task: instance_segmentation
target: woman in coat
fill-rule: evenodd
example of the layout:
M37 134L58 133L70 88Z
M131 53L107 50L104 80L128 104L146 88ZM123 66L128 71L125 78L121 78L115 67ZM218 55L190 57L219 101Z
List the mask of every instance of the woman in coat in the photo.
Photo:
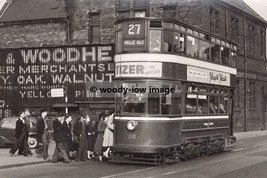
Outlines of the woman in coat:
M113 137L114 127L113 120L114 114L114 110L111 110L109 114L110 115L105 118L105 123L106 121L107 126L104 132L103 141L103 147L107 147L107 149L103 154L104 156L108 158L109 150L110 152L110 147L113 146Z
M95 154L98 155L100 161L102 161L102 150L103 138L104 132L107 126L104 120L105 118L104 112L103 114L102 112L99 116L99 121L95 124L97 124L97 135L95 143L94 150Z

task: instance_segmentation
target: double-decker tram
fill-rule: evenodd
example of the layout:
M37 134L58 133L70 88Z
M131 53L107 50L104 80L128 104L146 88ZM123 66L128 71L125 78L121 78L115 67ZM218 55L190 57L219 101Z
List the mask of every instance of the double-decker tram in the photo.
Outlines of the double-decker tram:
M236 70L235 66L236 48L235 44L230 41L172 20L148 18L134 18L132 19L123 19L116 22L116 36L115 79L120 87L127 88L128 92L116 96L116 113L114 117L115 128L114 133L114 144L112 148L113 156L111 161L159 164L209 154L221 152L230 148L235 142L232 127L232 111L233 91L236 80Z

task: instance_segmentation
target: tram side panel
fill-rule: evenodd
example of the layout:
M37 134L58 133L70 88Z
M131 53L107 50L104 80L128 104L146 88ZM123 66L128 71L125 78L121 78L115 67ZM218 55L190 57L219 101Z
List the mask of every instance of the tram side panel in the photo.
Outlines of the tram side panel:
M201 120L202 119L192 120L185 120L183 121L182 134L182 139L191 140L193 141L198 139L211 138L226 138L229 132L229 127L230 129L229 123L229 119L227 118L221 118L217 119L208 119L210 120L205 119Z
M169 152L169 149L180 146L181 142L181 129L182 121L171 121L170 119L161 121L156 121L158 120L150 121L148 117L147 120L138 121L135 130L131 131L127 130L127 124L130 120L115 120L115 137L113 151L123 153L160 153Z

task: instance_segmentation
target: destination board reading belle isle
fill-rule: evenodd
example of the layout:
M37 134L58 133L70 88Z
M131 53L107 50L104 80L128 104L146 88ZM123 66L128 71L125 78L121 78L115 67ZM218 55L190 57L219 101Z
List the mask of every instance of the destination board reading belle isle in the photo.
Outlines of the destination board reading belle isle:
M52 48L54 47L48 47L25 49L7 49L1 50L0 71L0 117L16 114L21 109L22 105L35 105L41 102L50 105L58 101L64 101L64 98L51 98L50 93L50 88L67 88L69 102L73 102L76 100L89 100L85 97L86 89L86 83L95 82L111 82L114 76L114 64L113 60L114 54L114 45L90 46L67 46Z

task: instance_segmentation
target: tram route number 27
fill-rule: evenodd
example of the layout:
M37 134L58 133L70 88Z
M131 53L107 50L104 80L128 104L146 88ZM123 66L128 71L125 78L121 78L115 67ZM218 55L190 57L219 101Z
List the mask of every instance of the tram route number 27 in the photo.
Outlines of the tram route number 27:
M136 134L128 134L128 139L136 139Z
M128 34L131 35L139 35L140 34L141 24L129 24L128 27L129 27L128 30Z

